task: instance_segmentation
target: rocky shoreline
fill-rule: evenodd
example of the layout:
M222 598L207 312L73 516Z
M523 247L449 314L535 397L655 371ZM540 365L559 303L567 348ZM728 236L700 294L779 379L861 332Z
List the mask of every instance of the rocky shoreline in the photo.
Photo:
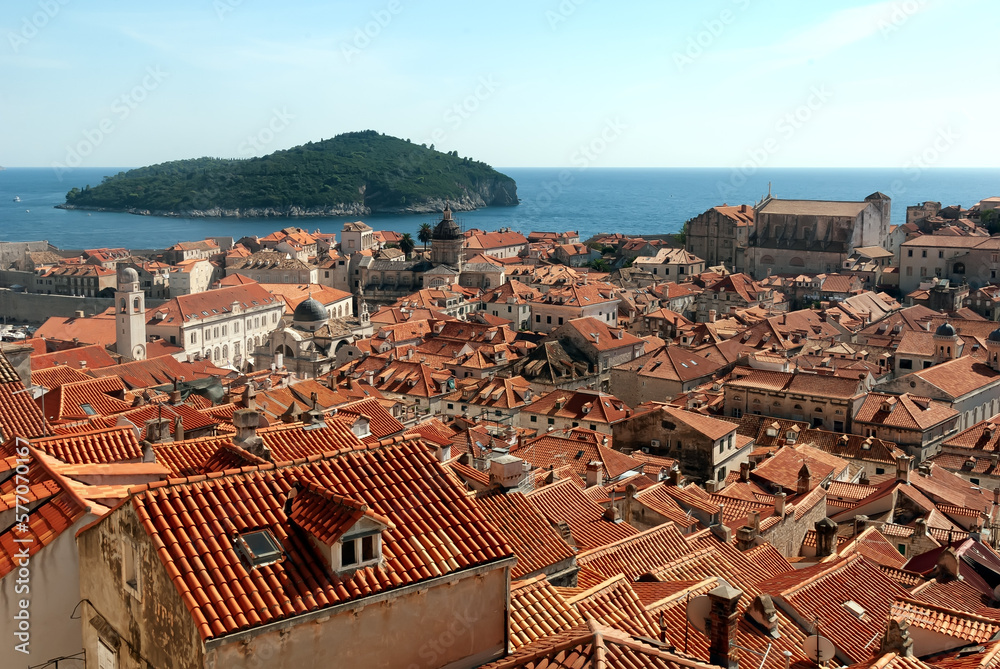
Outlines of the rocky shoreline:
M490 206L478 195L473 198L466 196L456 200L437 198L420 203L396 208L380 207L373 209L361 203L342 204L322 207L301 207L292 205L278 208L219 208L173 211L161 211L137 208L115 208L83 206L63 203L54 206L60 209L104 212L125 213L136 215L181 218L299 218L356 216L361 217L373 214L420 214L439 213L448 205L454 211L470 211Z

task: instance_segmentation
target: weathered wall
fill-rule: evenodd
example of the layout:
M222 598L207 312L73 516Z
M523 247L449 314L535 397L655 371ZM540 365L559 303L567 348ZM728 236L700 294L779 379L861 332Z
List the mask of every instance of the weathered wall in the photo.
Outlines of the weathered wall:
M82 533L78 539L80 574L86 574L80 585L80 597L90 601L81 606L84 647L87 652L87 669L97 669L99 637L118 644L118 669L144 669L146 660L153 666L177 669L196 669L202 666L202 642L188 611L138 520L132 504L124 504L97 525ZM125 587L123 573L123 540L131 540L137 548L140 599L133 596ZM115 640L101 634L94 623L95 617L104 618Z
M30 242L0 242L0 268L7 268L13 263L22 261L28 252L41 252L49 250L49 243L46 241L32 241Z
M234 669L257 667L272 669L301 669L305 667L364 667L368 669L406 669L471 668L501 656L505 645L507 592L506 569L496 569L478 576L469 576L456 582L406 594L397 599L374 604L282 630L274 629L250 636L245 644L237 641L224 644L208 652L205 665L209 669Z
M80 599L79 575L75 534L78 529L96 518L87 513L80 521L62 532L58 538L29 559L26 582L29 592L17 592L19 575L17 568L5 577L0 585L0 629L7 630L3 633L4 643L0 645L0 667L24 667L30 665L40 665L51 659L80 652L83 647L80 621L69 618ZM26 655L14 649L14 645L21 642L14 640L14 615L20 611L19 604L20 599L29 599L30 654Z

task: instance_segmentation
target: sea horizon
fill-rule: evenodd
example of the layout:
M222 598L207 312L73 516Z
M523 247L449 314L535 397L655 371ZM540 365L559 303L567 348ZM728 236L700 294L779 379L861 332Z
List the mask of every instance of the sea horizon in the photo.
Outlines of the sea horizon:
M517 182L520 204L513 207L490 207L455 214L464 227L488 230L507 228L527 233L533 230L576 230L584 240L598 233L661 234L679 231L686 221L716 205L756 204L770 192L774 197L791 199L860 200L878 190L892 198L892 223L905 222L905 207L927 201L969 207L982 199L1000 194L1000 168L918 168L913 166L886 168L748 168L562 167L538 168L496 167ZM219 218L141 217L129 213L55 209L71 188L97 184L104 178L132 168L124 167L82 167L58 173L50 167L6 167L0 174L0 241L26 241L45 239L62 250L114 246L142 249L163 248L178 242L216 236L264 235L288 225L326 232L339 232L345 221L363 220L374 229L416 233L422 223L439 221L439 214L375 214L359 217Z

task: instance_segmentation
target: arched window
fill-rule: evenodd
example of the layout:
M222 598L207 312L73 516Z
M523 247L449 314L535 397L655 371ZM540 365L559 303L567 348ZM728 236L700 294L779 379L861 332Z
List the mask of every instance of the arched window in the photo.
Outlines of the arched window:
M966 270L965 268L965 264L961 262L958 262L954 264L952 272L955 274L965 274Z
M224 345L222 348L222 358L226 360L230 359L229 358L229 354L228 345Z
M127 311L127 303L126 298L122 298L121 301L120 312L122 313L126 313Z
M794 257L789 260L789 265L793 267L804 267L805 264L803 259L799 257Z
M293 358L294 356L292 349L286 345L280 345L276 348L275 355L280 354L287 358Z
M769 255L764 255L766 256L761 257L760 263L766 265L773 265L774 263L774 257Z
M133 306L133 310L136 312L140 311L140 300L139 296L134 298Z

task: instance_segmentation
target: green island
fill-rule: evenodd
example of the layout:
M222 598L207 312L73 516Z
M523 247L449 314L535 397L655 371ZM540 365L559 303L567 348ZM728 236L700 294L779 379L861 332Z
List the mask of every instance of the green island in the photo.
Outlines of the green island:
M489 206L513 206L518 204L515 181L482 162L458 156L456 151L446 153L371 130L347 133L262 156L243 159L201 158L175 161L134 169L104 178L100 185L72 188L59 208L125 212L148 215L198 217L241 217L366 215L372 213L424 213L440 211L447 202L454 210L469 210Z

